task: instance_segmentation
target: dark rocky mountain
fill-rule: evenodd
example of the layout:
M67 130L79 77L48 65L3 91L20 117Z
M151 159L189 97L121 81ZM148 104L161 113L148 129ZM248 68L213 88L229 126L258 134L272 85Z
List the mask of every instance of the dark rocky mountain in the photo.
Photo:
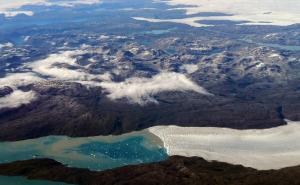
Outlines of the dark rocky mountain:
M157 103L151 103L143 105L129 101L125 98L116 100L109 99L106 89L100 86L89 87L79 82L69 82L62 79L31 83L17 88L25 92L32 91L37 94L37 98L29 104L14 108L4 108L0 110L0 140L18 140L51 135L88 136L126 133L135 130L139 130L156 125L207 126L227 127L240 129L259 128L269 128L284 124L284 119L299 120L300 116L299 110L300 106L299 81L298 75L300 71L298 52L264 46L246 42L238 38L220 35L209 35L205 30L183 35L178 32L161 36L137 35L130 37L121 38L113 36L97 42L93 40L100 35L92 34L78 38L92 37L86 43L92 45L87 47L82 54L77 54L64 60L75 60L76 66L65 63L55 65L56 68L73 72L80 69L85 75L96 76L107 72L111 74L112 82L123 82L130 78L150 78L158 74L162 71L169 71L179 74L183 74L189 79L209 91L214 96L208 96L189 91L178 91L160 92L153 95ZM64 34L54 36L43 35L34 39L57 40L61 39L66 42L77 41L74 37L69 38ZM8 95L14 91L8 84L0 90L1 96ZM6 55L20 55L19 52L3 51ZM24 48L23 59L32 54ZM24 75L27 68L17 67ZM148 39L147 45L139 44ZM23 63L30 65L31 61ZM198 36L203 33L207 35ZM35 60L42 58L38 56Z
M178 4L174 6L165 1L143 0L47 0L39 2L20 1L20 4L7 0L3 7L9 7L0 10L0 141L15 141L54 135L62 135L78 137L118 134L144 129L158 125L170 125L202 127L223 127L239 129L257 129L274 127L286 124L286 120L300 121L300 24L296 24L297 8L291 6L291 11L282 7L270 6L268 0L257 10L251 1L246 1L238 6L253 8L248 11L230 13L231 9L221 12L204 12L189 14L188 7L194 12L199 6ZM50 159L38 159L14 162L9 164L0 164L0 174L26 176L31 179L42 179L86 185L120 185L137 184L152 185L156 184L171 185L300 185L300 166L276 170L262 171L219 162L209 162L197 157L190 158L174 156L167 160L157 163L129 166L101 172L91 171L87 169L70 168ZM290 6L289 1L285 0L277 4ZM186 24L192 20L196 19L193 25ZM97 157L90 152L91 157Z
M29 105L25 105L16 109L4 109L0 111L0 140L17 140L33 138L49 135L89 136L115 134L119 134L142 129L157 125L172 125L176 124L182 126L208 126L225 127L241 129L258 128L268 128L284 124L283 117L293 117L297 118L299 112L292 108L298 105L292 103L293 99L291 97L287 98L276 99L281 93L275 94L263 100L247 100L216 96L208 97L194 93L182 93L178 92L163 93L156 96L160 104L150 104L146 106L142 106L137 104L128 104L126 100L114 102L102 95L102 88L92 88L88 89L80 84L70 84L65 86L44 88L33 88L40 93L39 99ZM296 99L299 95L293 94Z
M151 164L144 164L133 166L128 166L106 171L99 172L76 168L69 168L55 161L47 159L37 159L25 161L19 161L7 164L0 164L0 175L17 176L25 176L31 179L39 179L57 181L81 185L138 185L142 184L147 185L224 185L232 184L239 185L300 185L300 167L291 167L278 170L259 171L251 168L247 168L239 165L234 165L218 162L208 162L201 158L194 157L190 158L177 156L174 156L165 161Z
M13 91L13 89L9 87L5 86L6 87L0 88L0 97L3 97L12 93Z

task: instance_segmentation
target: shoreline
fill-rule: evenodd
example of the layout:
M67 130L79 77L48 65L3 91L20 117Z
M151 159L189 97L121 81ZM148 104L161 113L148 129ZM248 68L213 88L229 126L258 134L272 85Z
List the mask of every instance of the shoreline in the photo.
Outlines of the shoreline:
M147 131L142 131L138 132L134 132L118 136L103 136L79 138L72 138L65 136L51 136L14 142L0 142L0 147L2 150L0 157L0 163L5 163L22 160L28 160L38 158L51 158L69 166L83 168L88 168L94 170L105 170L128 165L133 164L146 163L164 160L168 157L160 139L153 134Z
M125 181L128 184L162 184L185 185L207 185L211 184L218 185L223 185L225 181L228 184L245 184L249 185L266 184L280 184L299 185L300 166L285 168L278 170L259 171L251 168L247 168L240 165L235 165L219 162L210 162L198 157L189 157L173 156L164 161L146 164L132 165L105 171L91 171L87 169L72 168L50 159L38 159L23 161L19 161L6 164L0 164L0 174L14 176L24 176L30 179L47 180L83 185L87 185L104 184L109 185L124 184Z

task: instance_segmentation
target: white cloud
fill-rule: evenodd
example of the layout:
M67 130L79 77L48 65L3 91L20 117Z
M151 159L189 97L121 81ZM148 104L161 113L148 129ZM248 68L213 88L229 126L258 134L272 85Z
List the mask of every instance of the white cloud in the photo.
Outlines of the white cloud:
M31 11L8 11L4 12L0 12L1 15L1 13L4 14L5 17L12 17L22 14L29 16L33 16L35 14Z
M0 98L0 109L7 108L16 108L24 104L28 104L36 99L36 95L35 92L31 91L27 92L24 92L20 90L15 90L15 91L8 95Z
M183 74L171 72L162 72L150 78L129 78L122 82L112 82L110 71L103 74L90 74L86 66L82 66L77 63L77 58L84 54L91 52L99 52L97 51L91 51L89 47L84 49L69 51L65 51L55 54L50 55L44 59L38 60L24 65L23 69L27 71L26 73L15 73L7 74L4 78L0 78L0 87L7 86L11 87L15 90L22 86L45 81L55 80L80 83L87 86L99 86L105 89L110 99L115 100L126 98L133 103L137 103L142 105L151 102L157 102L153 97L153 95L163 92L170 91L193 91L201 94L210 95L206 90L192 81ZM191 72L195 70L195 66L186 66L188 72Z
M37 82L43 81L43 79L37 76L36 75L36 74L28 72L29 73L15 73L7 74L4 78L0 78L0 87L8 86L12 88L16 88L22 86L28 85Z
M11 17L15 16L19 14L25 14L29 16L31 16L35 13L31 11L23 11L17 10L24 6L29 5L33 5L52 6L57 6L72 7L78 5L90 5L100 3L100 0L61 0L57 1L45 0L4 0L0 1L0 14L4 14L7 17Z
M214 160L236 164L241 164L245 166L264 170L267 169L276 169L300 164L300 142L296 142L300 140L300 122L288 122L288 125L269 129L249 130L240 130L221 128L188 127L166 126L158 126L149 129L149 131L161 138L169 155L196 156L202 157L208 160Z
M206 90L190 80L185 75L177 73L169 72L163 72L151 78L130 78L122 82L104 82L100 83L100 86L105 89L109 93L108 97L113 100L121 99L122 98L126 98L132 102L137 103L142 105L151 102L158 102L152 96L161 92L170 91L193 91L201 94L210 95Z
M4 87L6 86L11 87L14 91L10 94L4 97L0 98L0 108L14 108L18 107L23 104L27 104L36 99L36 95L34 91L26 92L17 89L21 86L23 86L43 82L53 80L57 80L75 82L81 83L85 85L94 86L98 86L100 80L110 80L111 77L109 73L99 75L91 74L85 71L85 68L76 63L76 55L86 54L87 50L76 50L74 51L66 51L56 54L49 55L46 59L40 60L30 63L25 64L24 67L30 70L29 72L19 73L10 73L0 79L0 87ZM42 78L38 76L47 76L50 78Z
M84 67L76 63L76 57L89 52L88 48L85 50L66 51L56 54L50 54L47 58L27 64L26 66L36 73L41 75L48 76L48 80L56 80L76 82L90 86L100 86L108 92L108 97L113 100L117 100L122 98L126 98L135 103L144 104L150 102L157 102L152 96L158 93L166 91L194 91L203 94L209 94L206 90L195 83L182 74L176 73L164 72L150 78L130 78L122 82L115 82L111 81L111 76L108 72L104 74L97 75L88 73ZM191 65L188 72L191 72Z
M7 47L10 48L14 46L12 43L8 42L6 43L0 44L0 49Z
M27 104L33 101L37 98L36 93L33 91L26 92L19 90L18 91L18 87L35 83L45 80L37 76L33 73L11 73L13 74L8 74L4 77L0 79L0 88L6 86L11 87L14 91L11 93L5 96L0 98L0 109L5 108L16 108L24 104Z
M3 86L18 87L23 85L27 85L38 82L49 80L58 80L63 81L76 82L88 85L97 85L101 81L110 81L111 77L110 73L97 74L93 74L89 73L86 66L82 66L77 63L77 58L84 54L91 52L89 48L85 48L86 50L65 51L58 53L50 55L44 59L38 60L30 63L26 63L20 70L28 71L23 73L11 73L0 79L0 87ZM92 63L97 62L86 59ZM46 78L42 78L38 76L48 77Z
M27 67L31 68L31 70L42 75L48 76L53 79L57 80L72 81L82 81L103 80L107 80L111 77L106 74L101 75L97 75L91 74L85 71L85 69L76 63L76 55L79 55L84 54L88 51L82 50L76 50L74 51L66 51L56 54L52 54L47 57L47 58L30 63L26 65Z
M138 20L141 20L153 22L173 22L186 24L197 27L208 26L197 22L203 20L220 20L243 21L249 21L249 23L241 23L247 25L278 25L285 26L300 23L300 0L233 0L170 0L168 1L162 1L172 5L189 5L194 7L189 7L181 8L186 10L188 15L199 13L211 12L229 14L225 16L215 16L203 17L199 16L187 18L179 19L162 19L164 20L156 19L146 19L138 18Z

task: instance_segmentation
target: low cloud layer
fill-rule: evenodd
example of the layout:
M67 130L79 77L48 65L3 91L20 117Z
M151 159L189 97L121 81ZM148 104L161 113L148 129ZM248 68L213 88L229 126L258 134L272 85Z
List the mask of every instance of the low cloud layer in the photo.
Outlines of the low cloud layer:
M152 96L161 92L170 91L193 91L201 94L210 95L206 90L190 80L185 75L177 73L169 72L164 72L150 78L130 78L123 82L103 82L99 85L102 87L109 93L108 97L113 100L121 99L122 98L126 98L132 102L140 104L145 104L149 102L158 102Z
M4 78L0 78L0 88L6 86L10 87L14 89L16 89L21 86L24 86L32 84L36 82L44 81L43 80L43 79L39 77L35 74L30 72L26 73L15 73L7 74Z
M84 67L81 66L76 63L76 55L81 55L86 53L86 51L81 50L77 50L73 51L66 51L56 54L52 54L46 58L45 59L36 61L25 66L31 69L33 71L42 75L48 76L48 77L56 80L73 81L80 81L103 80L108 80L110 76L103 74L105 75L97 75L91 74L85 71Z
M37 97L35 92L33 91L25 92L21 90L18 89L18 87L29 85L38 82L44 81L45 80L37 76L33 73L13 73L11 74L7 74L4 78L0 78L0 89L5 87L9 87L13 89L12 93L0 98L0 109L5 108L16 108L24 104L28 104L35 100Z
M31 5L53 6L74 7L72 6L81 5L90 5L98 3L100 3L100 0L10 0L8 1L0 1L0 14L4 14L7 17L11 17L15 16L19 14L24 14L30 16L31 16L35 13L31 11L26 11L18 10L24 6Z
M6 43L0 43L0 49L5 48L10 48L14 46L12 43L8 42Z
M23 65L24 71L29 71L31 72L15 73L11 73L7 74L2 78L0 78L0 88L9 87L13 89L12 93L6 96L0 98L0 108L15 108L24 104L28 104L36 99L36 95L33 91L25 92L19 89L19 87L51 80L58 80L63 81L76 82L88 85L98 85L99 81L104 80L110 80L110 75L108 74L97 75L86 72L84 68L76 63L76 55L80 55L85 53L88 51L80 50L73 51L66 51L56 54L49 55L47 58Z
M208 25L199 23L198 21L209 20L226 20L244 22L240 24L247 25L278 25L285 26L300 23L300 0L234 0L170 0L166 1L160 1L165 2L171 5L188 5L183 8L178 8L186 10L188 15L190 15L193 17L178 19L155 19L135 18L141 20L152 22L173 22L178 23L187 24L191 26L198 27L208 26ZM193 16L193 14L201 13L205 13L208 12L228 14L224 16Z
M26 92L24 92L20 90L15 90L10 94L6 96L0 98L0 109L5 108L16 108L24 104L28 104L36 99L36 93L32 91Z
M248 130L240 130L220 128L189 127L165 126L159 126L148 129L162 139L169 155L194 156L204 157L207 160L214 160L236 164L241 164L245 166L264 170L267 169L276 169L300 164L300 141L300 122L288 122L288 125L270 129Z
M80 65L77 61L82 55L93 52L98 52L87 48L81 48L81 49L70 51L64 51L54 54L52 54L43 59L24 64L20 69L25 71L22 73L10 73L0 79L0 87L9 87L20 94L21 92L19 87L38 83L42 83L46 81L57 81L74 82L89 86L100 86L106 91L107 95L111 100L128 99L130 102L144 105L151 102L157 103L157 101L154 97L157 93L172 91L192 91L200 94L211 95L206 90L191 80L183 74L172 72L162 72L150 78L138 77L131 77L121 82L113 82L111 74L114 69L101 74L94 74L90 73L87 67L88 65ZM187 73L193 73L198 69L196 65L186 65L181 69ZM7 103L7 107L12 107L10 100L16 97L12 94L2 99L2 107L5 107L5 103ZM18 100L15 106L30 102L35 99L31 96L23 96L23 99ZM28 98L27 102L24 100Z
M153 95L163 92L170 91L193 91L202 94L209 94L206 90L190 80L183 74L171 72L163 72L150 78L129 78L122 82L112 82L110 73L100 74L91 74L87 72L84 66L80 66L76 61L76 57L87 53L89 50L76 50L74 51L66 51L55 54L50 54L47 58L30 63L25 66L39 75L46 76L48 80L57 80L75 82L81 83L83 85L100 86L105 89L110 99L115 100L126 98L131 102L143 105L152 102L157 102L153 97ZM196 70L197 66L185 66L187 72L192 72Z

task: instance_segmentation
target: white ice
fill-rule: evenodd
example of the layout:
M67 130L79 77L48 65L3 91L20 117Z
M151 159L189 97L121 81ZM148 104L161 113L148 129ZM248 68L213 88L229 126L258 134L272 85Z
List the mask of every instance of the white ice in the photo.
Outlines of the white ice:
M135 19L142 20L152 22L173 22L178 23L187 24L191 26L198 27L208 26L208 25L199 23L198 21L209 20L220 20L241 21L246 22L240 24L251 25L273 25L286 26L294 24L300 23L300 0L169 0L167 1L159 1L164 2L170 5L187 5L190 7L178 8L177 9L185 9L187 14L188 15L192 16L188 18L176 19L148 19L139 17ZM221 16L197 16L194 14L201 13L221 13L226 14Z
M291 166L300 165L300 122L295 122L289 121L287 125L269 129L255 130L239 130L223 128L186 127L168 126L159 126L150 128L149 131L162 139L169 155L196 156L202 157L208 160L214 160L236 164L240 164L245 166L263 170L270 169L277 169Z

